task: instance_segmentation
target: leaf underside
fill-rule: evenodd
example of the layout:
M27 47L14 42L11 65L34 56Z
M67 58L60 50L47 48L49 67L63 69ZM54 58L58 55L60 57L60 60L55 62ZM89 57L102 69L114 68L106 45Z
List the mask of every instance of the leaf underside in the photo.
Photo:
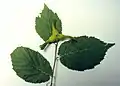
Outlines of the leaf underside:
M24 47L17 47L11 54L13 69L15 71L17 75L23 79L28 82L35 83L40 83L45 82L49 80L51 75L52 75L52 69L48 61L39 53L28 48Z
M62 33L62 30L61 21L57 15L56 13L55 13L51 10L45 5L44 4L44 9L43 9L40 17L38 17L40 16L36 17L35 23L36 23L35 27L36 31L39 35L44 41L48 40L49 38L52 34L52 22L59 33Z
M104 42L99 40L99 39L92 37L83 36L79 37L76 37L75 40L70 40L63 43L61 45L59 49L58 55L59 53L61 63L68 68L73 70L82 71L89 69L91 69L95 67L96 65L101 64L99 63L103 60L106 53L108 49L114 45L115 44L109 43L104 43Z

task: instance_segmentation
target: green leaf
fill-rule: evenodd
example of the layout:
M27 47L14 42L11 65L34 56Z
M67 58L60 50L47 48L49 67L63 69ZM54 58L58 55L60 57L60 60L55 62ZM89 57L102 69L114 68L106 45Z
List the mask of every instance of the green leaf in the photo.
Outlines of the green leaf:
M49 38L52 34L52 22L59 33L63 33L61 32L62 30L61 21L58 17L56 13L55 13L51 10L44 4L44 10L43 8L40 18L39 16L37 17L36 18L35 24L36 23L35 27L36 31L39 35L44 41L48 40Z
M96 65L101 64L99 63L103 60L106 53L108 49L114 45L115 44L109 43L104 43L104 42L99 40L99 39L93 37L81 36L82 37L77 37L73 40L65 41L67 42L62 43L59 49L58 55L59 53L61 63L68 68L74 70L83 71L85 70L94 68Z
M13 69L16 73L17 75L23 79L28 82L35 83L40 83L48 81L50 78L51 75L52 77L52 69L48 61L38 52L37 52L25 47L17 47L11 54Z

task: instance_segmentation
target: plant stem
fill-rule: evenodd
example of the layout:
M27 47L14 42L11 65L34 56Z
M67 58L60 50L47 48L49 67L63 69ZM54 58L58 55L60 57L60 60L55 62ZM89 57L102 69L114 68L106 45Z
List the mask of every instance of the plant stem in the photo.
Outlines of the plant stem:
M54 56L54 64L53 64L53 75L52 75L50 86L52 86L53 85L53 79L54 79L54 77L55 77L55 79L56 79L56 76L54 76L54 72L55 72L56 61L57 61L57 46L58 46L58 42L55 44L55 56ZM55 80L56 81L56 80ZM54 84L55 84L55 83Z
M57 76L58 64L58 60L60 59L56 58L56 63L54 71L54 86L56 86L56 80Z

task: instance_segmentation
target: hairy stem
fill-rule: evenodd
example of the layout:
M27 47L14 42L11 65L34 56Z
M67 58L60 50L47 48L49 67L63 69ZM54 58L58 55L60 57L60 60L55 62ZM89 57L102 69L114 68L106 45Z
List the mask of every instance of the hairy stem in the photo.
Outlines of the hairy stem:
M51 80L50 86L54 86L52 85L54 84L55 85L56 80L55 81L53 84L53 80L54 79L56 79L56 78L56 74L54 77L54 72L56 71L55 68L57 60L57 49L58 43L56 43L55 46L55 54L54 59L53 70L53 74Z

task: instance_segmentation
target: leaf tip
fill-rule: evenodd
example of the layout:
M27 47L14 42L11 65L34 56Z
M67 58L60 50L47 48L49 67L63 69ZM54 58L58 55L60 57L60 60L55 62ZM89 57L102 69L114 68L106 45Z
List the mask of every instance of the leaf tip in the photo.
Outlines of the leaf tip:
M49 7L44 3L44 9Z
M114 43L107 43L106 45L106 49L108 49L116 44Z

